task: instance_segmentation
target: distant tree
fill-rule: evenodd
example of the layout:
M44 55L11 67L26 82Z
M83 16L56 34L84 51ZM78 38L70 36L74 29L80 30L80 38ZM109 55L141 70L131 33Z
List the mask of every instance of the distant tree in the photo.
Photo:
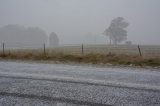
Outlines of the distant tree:
M128 45L132 45L132 41L126 41L125 44Z
M38 47L43 46L41 45L47 42L47 36L45 31L40 28L36 27L27 27L27 28L23 26L17 25L6 25L8 26L1 27L0 30L0 43L4 43L2 42L9 44L7 45L11 44L13 47L14 43L17 47L24 47L22 46L26 47L26 44L28 47L28 45L32 47Z
M49 37L49 46L51 47L55 47L59 45L59 39L56 33L54 32L52 32Z
M111 21L110 27L109 25L108 29L105 30L104 33L106 36L109 36L110 41L110 45L112 40L113 44L115 44L115 45L125 40L127 40L127 31L124 29L127 28L129 24L126 22L125 21L123 17L118 17L114 19Z

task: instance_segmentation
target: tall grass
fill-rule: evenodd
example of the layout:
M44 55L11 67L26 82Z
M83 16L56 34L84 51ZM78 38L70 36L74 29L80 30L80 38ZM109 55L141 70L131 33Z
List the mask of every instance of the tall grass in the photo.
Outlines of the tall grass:
M107 64L109 63L115 65L129 65L144 66L160 66L160 58L144 58L139 56L127 55L120 55L112 54L110 53L105 55L100 54L96 54L92 53L82 55L78 54L80 55L66 53L53 51L52 52L48 52L45 54L40 50L15 50L11 52L7 51L4 56L1 51L0 54L0 58L3 59L8 59L25 60L36 60L38 61L40 60L47 61L45 60L50 61L69 62L84 63L101 64Z

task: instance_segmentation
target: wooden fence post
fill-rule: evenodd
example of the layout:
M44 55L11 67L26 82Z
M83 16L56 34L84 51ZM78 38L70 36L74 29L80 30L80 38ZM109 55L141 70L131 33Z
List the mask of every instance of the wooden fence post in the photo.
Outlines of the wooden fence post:
M139 44L138 47L139 55L142 56L141 50Z
M84 48L82 43L81 52L82 50L82 56L84 53Z
M43 46L44 50L44 55L46 55L46 49L45 42Z
M5 56L5 51L4 42L3 45L3 56Z

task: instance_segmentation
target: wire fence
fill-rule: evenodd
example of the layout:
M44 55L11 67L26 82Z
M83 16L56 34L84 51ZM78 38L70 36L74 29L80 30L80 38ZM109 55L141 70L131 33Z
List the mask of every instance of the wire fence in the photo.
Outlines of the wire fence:
M65 45L61 45L54 47L49 47L47 44L43 43L40 44L36 43L33 44L29 43L14 43L8 42L10 43L0 43L0 52L4 55L9 53L10 54L15 51L19 52L23 50L23 52L28 50L32 50L32 52L40 52L44 54L49 53L60 52L66 54L82 55L91 53L98 54L115 54L136 55L145 57L158 58L156 57L160 58L160 46L158 45L92 45L78 44L70 45L72 44Z
M160 57L160 46L144 45L85 45L81 44L83 45L78 45L74 46L74 45L69 46L65 46L61 45L63 46L57 48L56 50L57 50L61 51L65 53L78 54L87 54L91 53L102 54L116 54L120 55L121 54L132 55L136 55L146 57L154 57L152 58Z

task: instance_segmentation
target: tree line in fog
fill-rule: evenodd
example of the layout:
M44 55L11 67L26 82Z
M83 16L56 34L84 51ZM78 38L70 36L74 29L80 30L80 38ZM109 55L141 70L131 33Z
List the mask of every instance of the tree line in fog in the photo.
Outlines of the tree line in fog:
M12 44L16 43L21 45L21 46L26 44L30 44L34 46L38 46L40 44L48 44L49 47L54 47L59 45L59 39L56 33L55 32L51 32L50 36L49 34L48 36L45 31L42 29L38 27L26 27L18 25L6 25L8 26L4 26L0 28L0 43L12 43Z

